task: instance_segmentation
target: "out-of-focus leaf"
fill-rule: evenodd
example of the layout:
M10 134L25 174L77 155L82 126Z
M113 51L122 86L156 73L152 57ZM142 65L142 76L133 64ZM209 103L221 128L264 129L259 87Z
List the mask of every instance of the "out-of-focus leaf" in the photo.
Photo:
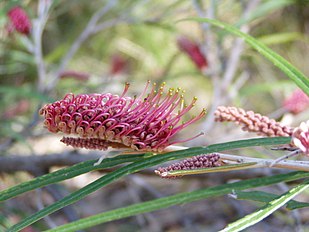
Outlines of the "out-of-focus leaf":
M0 65L0 75L8 75L15 74L25 71L27 67L25 64L19 63L9 63L11 64Z
M24 64L29 64L34 65L35 63L35 61L33 55L22 51L15 50L11 50L9 56L9 57L11 60L11 62L16 62Z
M51 98L50 97L40 93L31 86L25 85L16 87L12 86L7 86L1 85L0 88L0 94L3 94L8 95L21 97L33 99L38 99L42 101L51 102L55 100Z
M280 69L297 85L309 96L309 78L307 77L300 71L294 66L286 60L281 56L253 37L228 24L221 22L217 20L205 18L191 18L187 19L184 19L180 21L191 20L204 23L209 23L213 25L231 33L245 40L251 47L255 49L266 58L272 62L276 66Z
M233 26L238 27L239 27L257 18L263 17L265 15L269 15L270 13L271 12L287 6L294 3L294 1L292 0L276 0L274 1L265 1L262 3L253 11L246 17L243 17Z
M239 92L240 96L246 96L258 93L268 92L272 92L284 89L291 86L291 82L287 81L278 81L276 82L258 83L253 85L249 85L242 88Z
M271 193L260 191L237 191L237 190L233 193L236 195L238 200L248 200L262 202L267 203L277 198L279 196L278 195ZM305 202L300 202L293 200L292 200L287 203L286 208L291 210L300 208L309 207L309 203Z
M293 32L289 32L287 33L281 33L266 35L259 37L259 41L267 45L279 44L291 42L297 40L303 40L303 36L301 33Z
M125 176L139 171L146 168L154 166L167 161L183 158L196 155L205 154L227 150L236 149L246 147L267 145L282 144L286 143L290 141L290 137L276 137L274 138L264 138L243 140L211 145L207 147L199 147L191 148L184 150L172 152L167 153L143 158L140 160L118 169L113 172L109 173L95 181L67 196L53 204L24 219L17 224L12 227L9 231L18 231L28 226L42 218L66 206L76 202L80 200L95 191ZM1 197L1 191L0 194Z
M178 205L212 197L216 197L224 195L229 193L236 189L238 190L258 187L277 183L282 181L286 181L298 172L293 172L288 174L282 174L269 177L265 177L241 181L208 188L194 191L186 193L182 193L171 196L158 199L121 208L102 213L61 226L47 231L52 232L69 232L84 229L106 222L120 219L139 214L153 211L169 207L174 205ZM309 174L306 173L307 177Z
M277 197L262 208L258 210L253 213L246 216L228 225L227 227L220 231L221 232L241 231L259 222L265 218L284 205L300 193L305 190L309 187L308 181L304 183L297 186L293 188L289 191L282 195Z

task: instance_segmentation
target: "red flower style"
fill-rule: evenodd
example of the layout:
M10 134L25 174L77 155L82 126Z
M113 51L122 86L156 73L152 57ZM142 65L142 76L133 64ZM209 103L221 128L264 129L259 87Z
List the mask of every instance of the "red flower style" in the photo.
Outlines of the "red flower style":
M21 7L17 6L9 10L9 11L7 14L9 18L11 23L9 25L9 31L11 31L15 30L22 34L27 35L29 35L32 25L31 27L31 22L26 12Z
M164 83L156 91L155 84L145 98L143 97L149 87L149 81L140 97L129 97L125 96L130 84L126 84L124 91L120 96L109 93L101 94L83 94L79 95L67 94L62 100L46 105L40 110L40 114L45 116L44 124L50 132L56 133L60 131L66 134L76 134L80 138L63 138L61 142L77 147L82 147L90 149L101 149L105 150L109 147L120 148L131 148L138 151L147 151L162 152L167 146L185 141L177 141L171 142L170 139L178 132L199 119L205 115L205 109L197 116L192 118L186 122L180 123L182 117L195 105L196 99L195 97L188 106L184 106L183 93L178 89L169 89L164 96Z
M289 98L286 99L283 104L284 108L290 112L294 114L297 114L303 111L307 108L309 107L309 98L302 90L298 89L296 89Z
M292 143L302 151L305 155L309 156L309 119L306 123L304 122L301 123L300 126L295 128L292 135Z
M208 67L208 62L205 56L201 50L199 45L195 42L186 37L182 36L177 39L177 43L180 50L187 54L191 59L198 69L202 70Z

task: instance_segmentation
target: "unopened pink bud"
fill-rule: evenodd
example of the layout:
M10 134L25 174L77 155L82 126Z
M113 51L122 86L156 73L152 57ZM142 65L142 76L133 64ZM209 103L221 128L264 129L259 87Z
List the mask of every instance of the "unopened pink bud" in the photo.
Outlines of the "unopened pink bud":
M26 12L21 7L17 6L10 9L10 10L7 14L9 18L11 23L9 25L9 30L15 30L22 34L27 35L30 33L31 29L31 22Z
M120 74L118 73L123 73L127 68L128 64L127 60L121 55L119 54L114 54L111 59L110 69L110 73L113 75Z
M196 66L197 66L198 69L202 70L206 68L207 68L208 64L207 60L205 56L201 50L199 45L197 43L186 37L183 36L178 38L177 42L179 49L188 55Z

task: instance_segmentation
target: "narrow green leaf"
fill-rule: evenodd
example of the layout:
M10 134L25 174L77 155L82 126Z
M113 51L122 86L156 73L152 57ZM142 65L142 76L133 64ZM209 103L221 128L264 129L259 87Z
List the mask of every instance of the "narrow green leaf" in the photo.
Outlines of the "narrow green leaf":
M185 19L180 21L193 20L198 22L209 23L213 25L231 33L238 36L246 41L251 47L255 49L266 58L272 62L276 66L280 69L297 85L309 96L309 78L307 77L300 71L294 66L281 56L265 45L253 37L228 24L221 22L217 20L205 18L191 18Z
M286 43L295 41L296 40L304 40L304 36L300 33L296 32L288 32L286 33L278 33L267 35L262 36L258 38L259 41L267 45L278 44Z
M104 159L100 165L94 166L93 164L97 161L93 160L87 161L74 165L70 167L64 168L54 172L44 175L10 188L0 192L0 201L4 201L17 196L23 193L39 188L43 187L47 185L59 182L64 180L69 179L88 172L101 169L108 168L124 163L131 162L135 161L141 158L142 155L132 155L128 156L120 156L113 158L108 158Z
M289 201L297 195L309 187L309 185L308 181L304 183L297 186L293 188L289 191L273 200L266 205L262 208L253 213L246 216L233 223L229 224L227 227L220 231L221 232L237 231L241 231L259 222L271 214Z
M83 188L78 190L55 203L26 218L15 225L8 231L18 231L28 226L42 218L66 206L74 203L80 200L91 193L122 177L127 175L158 164L168 161L196 155L222 151L245 147L256 146L269 145L282 144L286 143L290 141L290 137L277 137L273 138L264 138L243 140L211 145L207 147L198 147L164 154L153 156L149 158L142 158L141 160L120 168L111 173L109 173L95 181Z
M270 93L276 91L280 90L283 91L285 87L286 88L292 87L291 86L291 82L289 81L277 81L275 82L266 82L258 84L254 84L243 87L239 92L240 96L248 96L256 94L258 94L266 92Z
M260 191L235 191L235 195L236 195L238 200L248 200L260 202L267 203L277 198L279 196L278 195L271 193ZM309 203L305 202L300 202L293 200L292 200L288 202L286 206L287 209L292 210L300 208L309 207Z
M293 172L288 174L281 174L269 177L265 177L241 181L234 183L224 184L219 186L211 187L186 193L182 193L167 197L157 199L141 203L136 204L102 213L70 223L60 226L54 229L48 230L48 232L64 232L75 231L92 227L99 224L119 219L122 219L127 217L157 210L169 207L175 205L183 204L208 198L221 196L230 193L234 190L240 190L275 184L284 181L291 181L295 178L309 176L309 172Z
M104 159L100 165L94 166L92 165L97 161L88 161L77 164L73 166L62 169L36 178L5 190L0 192L0 201L4 201L11 198L15 197L23 193L55 183L78 176L79 175L92 171L112 167L123 163L136 161L142 159L143 154L138 155L123 155L112 158L108 158ZM276 138L267 138L246 140L236 141L222 144L212 145L206 148L197 148L199 152L198 154L206 153L208 152L208 149L214 147L213 152L218 151L214 148L219 147L224 145L224 150L249 146L256 146L271 145L288 143L290 140L290 138L284 137L278 137ZM184 156L180 157L176 156L182 151L171 153L175 155L173 159L178 159L195 154L194 151L196 148L187 149L188 153ZM170 160L167 157L166 161Z

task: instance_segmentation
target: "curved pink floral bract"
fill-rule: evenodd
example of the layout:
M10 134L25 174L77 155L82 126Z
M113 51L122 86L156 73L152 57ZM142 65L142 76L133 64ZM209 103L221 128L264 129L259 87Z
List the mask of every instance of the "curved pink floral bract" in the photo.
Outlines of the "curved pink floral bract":
M9 31L11 31L15 30L22 34L27 35L29 35L32 27L31 22L27 14L24 9L18 6L16 6L9 10L7 14L10 20Z
M196 99L195 97L188 106L185 106L182 92L178 89L170 89L164 94L164 83L157 90L155 83L148 94L144 96L149 87L149 81L140 97L131 97L125 96L130 84L126 84L124 91L120 96L109 93L101 94L79 94L81 95L67 94L62 100L46 105L40 110L40 114L45 116L44 124L50 132L56 133L60 131L66 134L73 134L78 135L80 139L76 138L63 138L64 143L78 147L105 149L108 147L122 147L131 148L138 151L148 151L161 152L168 146L182 141L171 142L171 138L178 132L199 119L205 115L204 108L199 115L181 123L182 117L195 105ZM80 140L83 138L87 139L87 142ZM96 138L96 140L92 140L88 138Z
M305 155L309 156L309 119L306 123L304 122L301 123L300 126L295 128L292 135L292 143L302 151Z

